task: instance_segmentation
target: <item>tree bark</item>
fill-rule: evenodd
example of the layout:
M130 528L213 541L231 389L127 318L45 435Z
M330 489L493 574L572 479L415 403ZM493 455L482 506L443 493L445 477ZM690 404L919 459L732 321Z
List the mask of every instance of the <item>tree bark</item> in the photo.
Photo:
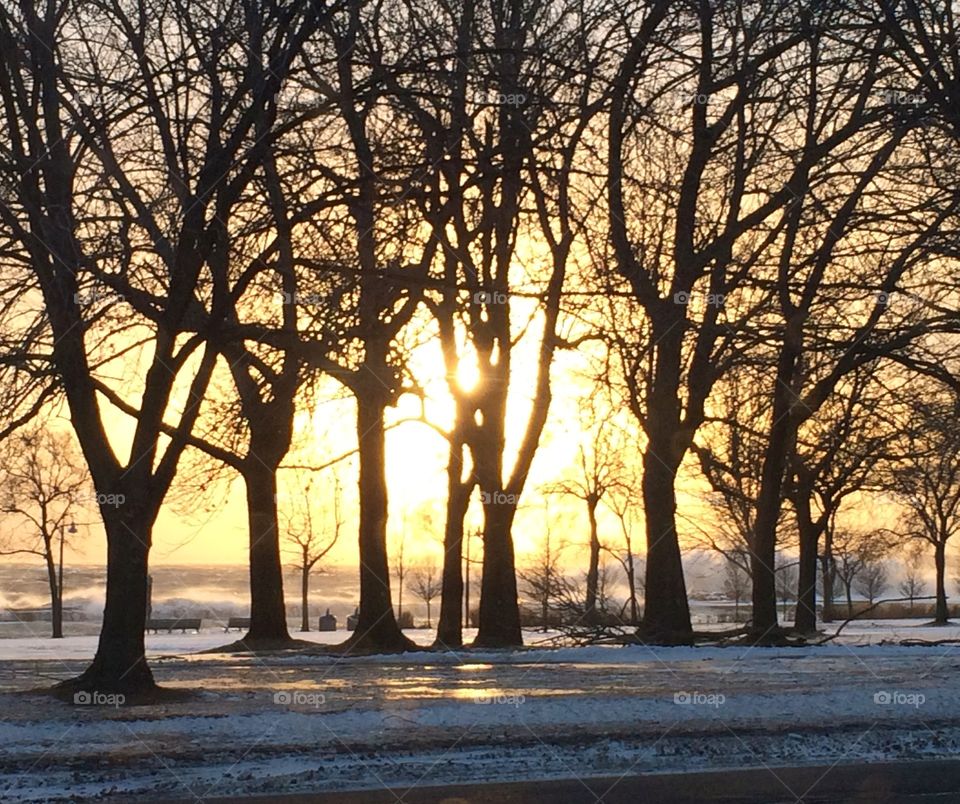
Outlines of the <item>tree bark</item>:
M834 620L834 590L836 577L833 562L832 548L833 534L832 527L828 524L824 530L824 542L823 555L821 561L822 590L823 598L823 622L828 623Z
M685 314L670 307L669 315L655 319L652 336L657 345L656 363L649 398L645 428L648 440L644 454L642 487L646 525L647 558L645 578L645 600L643 621L640 631L643 640L667 644L689 642L693 635L676 524L676 475L685 449L681 428L681 405L679 397L680 369L684 328L681 323Z
M808 489L801 487L797 491L794 501L799 535L799 557L797 599L794 623L794 630L801 634L814 634L817 629L816 606L816 583L818 567L818 544L822 528L813 520Z
M63 637L62 622L62 596L57 577L56 567L52 553L52 540L45 539L45 553L44 553L51 599L52 638L57 639Z
M802 343L802 318L797 314L788 323L779 356L773 394L772 419L766 451L764 457L751 556L752 594L752 632L755 639L765 641L775 636L778 626L775 566L777 527L781 512L784 478L793 448L795 427L792 415L795 370Z
M590 532L589 564L586 581L585 619L588 624L597 622L597 595L599 575L599 564L600 546L596 514L598 501L591 496L587 501L588 517Z
M629 599L631 614L630 625L635 625L639 623L638 601L637 602L635 569L632 551L627 555L627 575L629 590Z
M450 446L447 470L447 500L444 539L444 558L442 570L440 610L436 640L436 646L458 648L463 645L462 622L462 609L464 596L463 555L464 522L474 484L461 483L463 442L455 437Z
M400 651L410 649L413 645L402 633L395 617L391 598L386 531L388 511L388 500L385 470L385 445L384 412L387 404L376 391L370 392L365 388L355 391L357 404L357 423L359 462L359 499L360 609L356 631L343 647L365 650Z
M243 477L246 485L249 531L249 567L251 602L249 631L243 641L247 643L279 643L291 641L286 622L276 497L276 471L256 458L246 465Z
M488 497L483 506L484 514L484 558L482 568L478 634L473 644L477 647L514 647L523 645L520 624L514 550L511 529L516 509L516 501L505 501L503 491L497 490L488 492Z
M152 519L144 516L104 516L104 520L107 542L107 568L105 608L96 654L90 666L78 677L63 683L61 689L132 695L150 693L157 687L145 658L144 641L147 595L147 573L152 524Z
M302 610L301 625L301 632L310 632L309 619L309 568L305 560L301 568L301 606Z
M667 643L688 642L693 635L683 573L682 561L676 528L676 502L675 493L676 469L663 458L672 452L672 431L663 432L653 425L650 430L648 446L643 459L644 476L642 485L646 522L647 556L645 579L645 603L641 634L646 641Z
M794 624L794 630L802 634L814 634L817 629L816 604L817 596L816 588L817 570L817 549L819 533L814 525L800 532L800 541L797 600Z
M946 624L949 619L949 614L947 604L945 581L946 558L945 557L945 543L939 540L935 545L936 587L936 597L934 622L937 624Z

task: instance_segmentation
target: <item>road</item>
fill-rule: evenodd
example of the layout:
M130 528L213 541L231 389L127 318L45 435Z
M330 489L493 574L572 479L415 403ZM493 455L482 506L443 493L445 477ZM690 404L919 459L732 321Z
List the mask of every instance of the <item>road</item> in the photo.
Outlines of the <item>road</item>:
M277 802L288 804L408 804L588 804L712 804L801 804L848 804L951 803L960 802L960 760L838 765L700 772L679 774L653 774L616 777L414 788L373 791L369 790L333 794L207 799L210 804L232 801L254 804Z
M862 762L949 759L960 755L960 652L955 645L923 648L829 646L813 649L606 649L429 654L343 659L304 655L241 656L179 655L152 661L158 682L192 692L188 698L145 706L66 704L31 689L77 672L83 664L74 660L0 661L0 800L14 802L69 800L74 796L152 800L165 796L203 802L217 796L264 795L268 801L295 794L334 793L377 785L426 797L430 785L477 785L497 779L496 788L440 788L435 799L403 797L402 801L485 800L597 800L577 782L528 783L529 779L626 778L602 800L661 801L665 776L636 776L698 770L730 780L726 787L705 781L706 790L740 789L727 768L797 767ZM775 788L776 776L745 776L743 791L762 781L760 801L795 801L806 792L802 781ZM375 801L364 791L352 801ZM875 778L854 772L853 781ZM681 776L681 793L692 777Z

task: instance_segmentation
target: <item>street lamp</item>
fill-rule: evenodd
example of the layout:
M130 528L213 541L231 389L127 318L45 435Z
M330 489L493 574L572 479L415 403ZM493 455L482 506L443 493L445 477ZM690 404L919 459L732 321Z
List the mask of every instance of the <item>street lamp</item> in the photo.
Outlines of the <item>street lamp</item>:
M68 530L62 522L60 526L60 535L59 552L57 590L57 606L59 610L59 628L56 629L62 638L63 600L63 577L64 555L65 531L72 535L77 533L75 522L71 519Z

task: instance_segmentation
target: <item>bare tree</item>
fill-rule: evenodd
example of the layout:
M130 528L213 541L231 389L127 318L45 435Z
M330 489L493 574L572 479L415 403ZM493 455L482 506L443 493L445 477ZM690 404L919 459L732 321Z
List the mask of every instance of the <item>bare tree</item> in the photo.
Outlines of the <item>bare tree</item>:
M417 13L409 47L420 65L398 79L393 91L426 153L423 181L431 190L416 195L432 235L442 245L426 303L438 326L449 391L456 407L452 427L444 434L449 443L443 598L437 636L438 644L456 646L462 642L461 624L463 520L475 488L479 488L484 520L484 546L477 644L493 646L521 645L515 557L511 531L551 404L550 370L555 352L561 347L561 297L584 202L574 178L585 132L600 109L597 73L592 67L603 44L603 4L593 7L565 0L551 4L428 3L429 13ZM523 341L537 352L533 391L516 450L507 450L507 421L518 379L527 387L528 377L516 374L514 355ZM475 366L476 383L463 382L463 367ZM525 252L525 242L537 243L536 256ZM450 41L456 42L457 59L450 59Z
M284 539L295 548L298 561L297 566L301 575L301 632L309 632L309 580L311 571L337 544L345 521L342 509L342 491L339 477L334 476L331 509L323 509L321 521L315 524L313 512L313 503L315 496L312 476L304 487L301 506L285 516Z
M21 245L22 267L41 291L46 322L23 342L49 334L46 361L63 390L97 494L126 499L124 506L100 506L108 543L106 605L97 653L86 672L61 688L148 693L155 685L143 651L148 559L152 528L200 409L220 351L206 335L217 331L224 342L231 252L228 234L231 220L263 161L264 130L275 120L278 94L303 46L327 12L320 6L249 0L235 25L210 26L206 9L160 3L129 3L24 4L0 9L0 111L8 129L9 158L3 158L4 185L13 189L15 201L0 206L0 218ZM141 360L132 395L139 400L133 437L122 461L103 421L102 398L120 398L112 371L120 360ZM243 54L248 63L227 71L221 58L225 52ZM74 34L98 30L96 48ZM176 417L176 435L168 437L167 415ZM265 51L273 53L269 70L261 62Z
M793 507L799 536L799 566L797 608L794 630L800 633L816 632L817 561L819 557L823 573L823 607L825 621L830 617L833 584L825 577L832 572L832 523L846 500L856 493L877 488L882 482L881 468L890 456L890 447L897 431L896 421L900 415L894 398L882 390L883 378L875 366L868 364L853 372L845 384L844 393L828 400L818 413L804 424L799 433L785 492Z
M405 560L406 537L406 520L404 519L403 527L394 552L393 569L397 582L397 597L398 595L397 615L398 619L403 616L403 593L405 586L406 578L409 572L409 567Z
M888 585L889 579L886 564L882 559L871 559L864 562L863 566L854 581L854 586L859 593L865 597L870 605L882 596Z
M588 551L589 559L586 580L584 619L587 624L597 619L597 602L601 548L597 519L598 507L614 484L622 483L623 469L621 458L622 445L616 442L612 422L609 416L599 417L590 409L594 406L588 402L581 404L581 429L588 444L581 442L578 448L576 467L570 477L552 482L543 488L544 493L571 496L583 502L586 508L589 530ZM628 545L627 560L632 561L632 552ZM621 526L626 523L621 518Z
M545 527L541 548L529 565L520 568L518 573L523 586L524 594L538 606L540 612L541 628L545 633L549 628L551 612L556 608L559 600L568 588L560 566L560 556L564 548L563 543L558 544L554 542L549 521Z
M413 588L416 596L425 603L427 612L427 628L432 628L431 615L431 603L441 592L441 579L434 564L429 563L424 566L415 570L413 574Z
M0 512L11 516L14 530L11 535L1 540L0 555L28 554L40 557L45 565L50 596L52 638L63 638L63 587L64 550L68 534L76 534L75 517L77 509L82 507L84 494L89 495L89 478L82 461L68 435L49 430L46 421L10 435L3 443L0 452ZM107 504L123 502L103 500Z
M735 621L739 623L741 603L749 598L750 585L749 566L749 557L746 553L740 561L727 558L724 564L724 590L729 598L735 602Z
M629 609L629 622L633 625L639 625L641 620L637 593L644 591L644 560L636 553L635 538L637 500L635 492L636 485L627 476L607 495L605 504L615 516L620 526L623 547L615 548L608 545L603 548L621 564L627 583L628 591L627 605Z
M783 617L787 617L788 604L792 601L796 600L797 582L799 574L797 560L779 553L776 557L776 578L777 594L781 604Z
M618 66L611 88L607 173L610 237L616 267L643 314L642 341L624 362L632 409L645 430L643 489L647 527L645 640L690 641L691 629L676 521L677 473L704 419L712 388L738 354L731 346L751 322L765 320L764 295L755 279L770 276L771 249L789 250L781 239L796 200L818 165L826 172L829 153L860 127L859 106L850 103L851 121L831 109L810 108L812 81L836 80L835 70L818 67L821 25L805 7L762 2L750 4L749 25L744 25L744 4L649 4L630 32L631 45ZM754 581L753 596L772 599L776 619L773 561L775 548L765 543L761 551L770 583ZM777 506L757 511L765 541L775 532L780 512ZM682 60L670 61L670 36L684 40ZM792 125L796 113L807 122L806 139ZM762 200L748 189L763 185ZM765 614L753 627L766 630ZM827 98L848 96L825 89ZM775 409L770 421L779 421L782 411ZM663 53L656 47L666 37ZM721 202L714 193L723 186ZM766 469L768 486L773 464Z
M913 612L915 600L924 596L927 586L921 572L922 555L915 550L909 553L904 562L905 570L903 579L898 586L898 590L902 596L908 598L911 613Z
M957 199L940 186L923 146L919 119L883 101L886 81L897 79L897 65L884 57L886 36L876 11L851 19L851 9L838 5L805 27L805 35L816 35L808 69L811 92L804 130L804 154L825 150L828 158L807 166L799 175L784 223L783 240L776 246L774 278L776 366L770 386L772 409L758 510L754 559L753 624L756 640L779 640L773 563L785 480L800 429L836 393L843 393L845 379L859 367L876 363L878 357L906 350L943 315L931 315L915 302L891 304L900 288L915 286L955 211ZM840 94L829 56L843 53L859 74L845 76ZM838 158L858 166L847 180L838 181L833 171ZM886 189L894 181L902 186L910 199L890 200ZM833 31L850 29L851 37L821 37L827 23ZM806 589L813 588L807 560ZM878 234L877 218L885 221Z
M890 547L886 535L876 531L860 531L845 529L835 532L833 539L834 576L843 589L846 599L848 618L853 616L852 592L858 579L867 567L873 566L880 562Z
M704 496L710 514L692 523L698 531L694 538L729 561L741 564L753 541L756 512L756 499L760 484L760 468L764 446L763 422L769 417L769 405L763 394L758 392L762 385L762 377L768 369L762 362L759 366L741 366L735 371L730 371L716 387L712 403L713 415L707 418L692 448L698 459L700 470L712 489Z
M935 592L936 598L934 623L945 624L949 617L945 582L947 545L960 528L960 435L956 427L956 409L952 401L939 401L935 399L930 403L916 401L913 407L913 418L904 433L903 458L892 471L896 492L905 509L901 528L906 535L932 547L936 574Z

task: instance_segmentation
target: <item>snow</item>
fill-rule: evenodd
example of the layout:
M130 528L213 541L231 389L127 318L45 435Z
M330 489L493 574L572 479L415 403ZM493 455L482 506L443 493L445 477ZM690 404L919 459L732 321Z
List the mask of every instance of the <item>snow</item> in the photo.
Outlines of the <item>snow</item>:
M98 639L97 634L77 635L66 635L63 639L53 640L46 634L38 631L35 635L3 638L3 624L0 624L0 661L14 659L42 659L89 660L95 655ZM243 635L240 631L224 632L222 627L206 628L200 632L145 634L146 653L150 657L206 651L235 641ZM322 645L334 645L344 641L349 634L345 631L333 632L314 632L303 633L293 632L292 636ZM433 633L422 629L405 632L416 642L426 645L432 641ZM64 627L69 630L70 623Z
M30 637L0 640L0 687L5 716L0 726L0 800L51 801L109 795L186 797L390 787L404 789L418 784L561 777L801 763L955 756L960 750L960 649L955 645L905 647L891 643L900 638L960 639L960 627L932 628L874 621L855 624L829 645L799 649L602 647L447 652L346 658L320 655L195 655L236 638L219 632L148 636L148 647L159 682L195 691L192 700L144 706L64 704L30 690L77 672L95 649L96 637L75 636L57 642ZM341 641L342 633L303 635L320 644ZM409 632L425 644L428 632Z
M12 660L89 660L95 655L98 638L96 634L69 635L70 623L64 625L68 633L62 640L52 640L44 631L46 624L37 623L31 624L36 629L32 636L5 636L4 626L20 626L15 623L0 623L0 662ZM844 628L834 645L861 646L912 639L931 641L960 638L960 625L935 627L909 620L867 620L854 622ZM146 654L150 657L196 653L212 650L239 639L242 635L239 631L224 633L222 627L204 628L200 633L145 634ZM291 632L293 637L321 645L335 645L344 641L349 634L343 630L334 632ZM541 646L560 636L557 632L526 631L525 639L528 646ZM611 651L605 648L577 648L578 661L589 661L583 657L590 656L603 661L610 661ZM412 629L404 633L415 642L427 647L433 640L434 632L426 629ZM545 654L544 661L565 661L562 649ZM699 647L692 649L691 657L703 658L716 649ZM459 661L456 652L444 658L431 654L433 661ZM363 657L364 661L393 661L389 657ZM670 656L678 661L687 649L678 649ZM467 643L474 637L475 630L468 629L464 631ZM492 654L502 661L511 661L500 652ZM714 626L720 630L730 629L730 624ZM470 653L475 658L480 654Z

